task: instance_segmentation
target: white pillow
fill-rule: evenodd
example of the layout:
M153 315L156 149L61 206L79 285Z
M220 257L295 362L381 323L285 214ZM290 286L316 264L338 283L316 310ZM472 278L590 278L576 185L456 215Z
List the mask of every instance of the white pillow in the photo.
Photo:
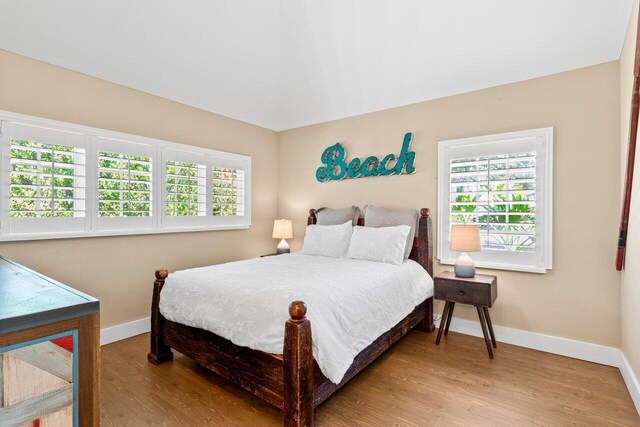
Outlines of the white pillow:
M382 262L398 265L403 264L407 237L411 230L411 227L404 225L389 227L376 227L356 226L353 231L347 257L354 259Z
M303 246L301 253L307 255L313 255L340 258L346 257L349 247L353 228L351 220L340 225L308 225L306 229Z

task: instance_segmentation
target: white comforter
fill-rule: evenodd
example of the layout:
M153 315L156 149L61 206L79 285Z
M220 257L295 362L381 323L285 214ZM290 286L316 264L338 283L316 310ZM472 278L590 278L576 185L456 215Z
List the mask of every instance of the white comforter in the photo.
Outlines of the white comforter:
M294 254L285 254L180 271L170 274L161 292L160 311L164 317L172 321L210 331L239 345L266 352L282 354L284 342L284 324L289 319L288 306L292 300L302 300L308 305L307 317L311 323L314 356L323 374L335 383L339 383L358 353L404 318L420 303L433 294L433 281L419 264L413 261L398 265L366 261Z

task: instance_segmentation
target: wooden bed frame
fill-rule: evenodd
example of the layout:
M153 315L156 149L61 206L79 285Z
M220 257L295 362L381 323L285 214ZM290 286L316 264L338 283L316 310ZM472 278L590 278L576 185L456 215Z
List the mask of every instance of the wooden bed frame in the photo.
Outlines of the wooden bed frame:
M303 301L293 301L289 307L290 318L285 325L283 355L272 354L236 345L225 339L205 330L187 326L165 319L159 311L160 294L168 274L167 270L157 270L155 276L151 313L151 350L147 357L150 363L157 365L173 359L172 348L214 372L244 388L267 402L284 411L284 426L311 426L314 422L314 409L373 361L393 344L415 327L431 333L435 328L433 322L433 298L429 298L420 304L404 319L358 354L340 384L335 384L323 375L313 357L310 321L305 316L307 308ZM423 208L420 212L419 224L410 258L419 263L433 276L433 254L432 231L429 209ZM315 210L311 209L307 224L316 224ZM359 224L364 226L364 220L360 219Z

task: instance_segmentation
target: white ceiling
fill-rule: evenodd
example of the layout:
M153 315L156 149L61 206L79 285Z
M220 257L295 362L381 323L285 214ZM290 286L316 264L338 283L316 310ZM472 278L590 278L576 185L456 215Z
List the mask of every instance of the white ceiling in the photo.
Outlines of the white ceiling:
M619 58L633 0L201 0L55 0L0 0L0 48L193 106L275 130L282 130L437 98L611 61Z

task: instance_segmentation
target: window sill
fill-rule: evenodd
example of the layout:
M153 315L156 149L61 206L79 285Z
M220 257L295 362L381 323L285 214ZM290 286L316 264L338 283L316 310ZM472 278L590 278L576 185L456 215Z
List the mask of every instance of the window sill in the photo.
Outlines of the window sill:
M476 267L497 270L501 270L521 272L541 274L547 274L547 269L543 267L537 267L525 265L518 265L499 263L495 263L478 261L474 261ZM440 259L440 264L447 265L455 265L455 259Z
M250 225L217 225L215 226L189 227L177 227L158 229L115 230L70 232L46 233L27 233L8 235L0 235L0 242L28 241L41 240L50 240L80 238L106 237L145 235L176 233L202 232L213 231L238 230L250 229Z

